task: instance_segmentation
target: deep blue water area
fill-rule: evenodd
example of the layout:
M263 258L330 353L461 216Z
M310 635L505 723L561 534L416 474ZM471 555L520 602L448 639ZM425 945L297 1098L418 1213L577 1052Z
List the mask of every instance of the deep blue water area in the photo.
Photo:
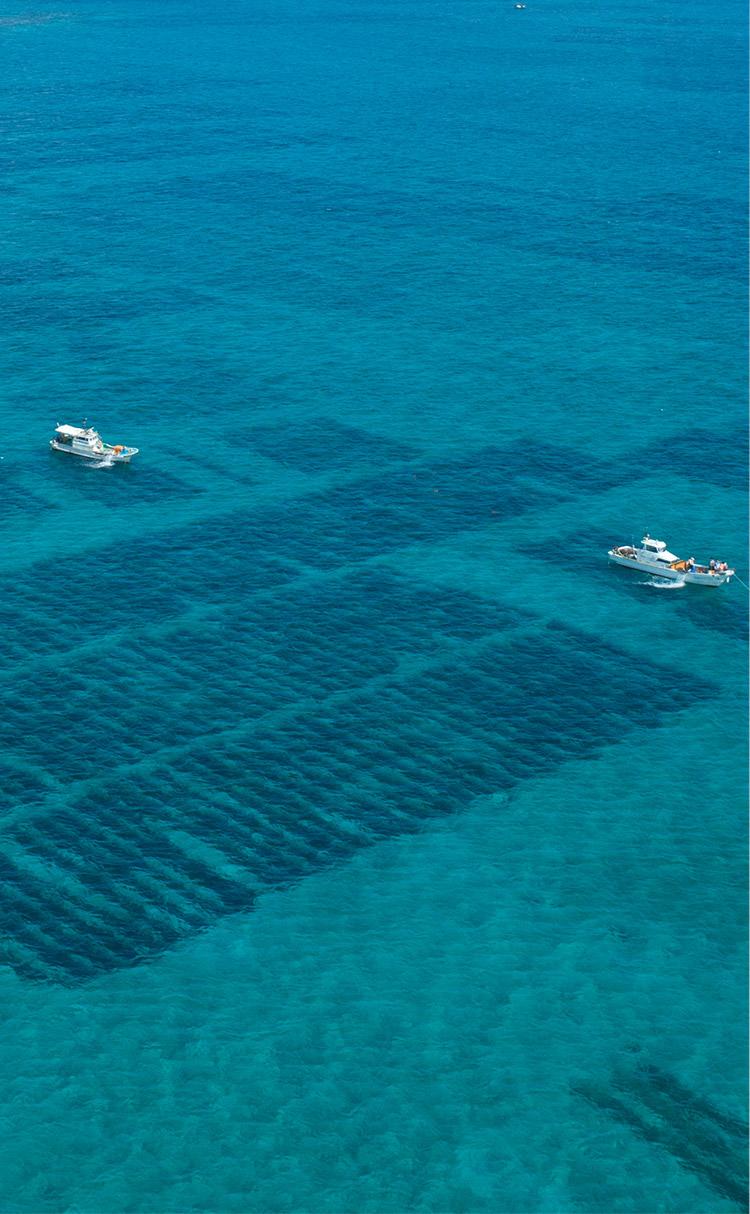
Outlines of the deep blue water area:
M9 1214L200 1212L504 1214L715 1214L746 1209L747 488L744 6L528 0L526 9L481 0L228 0L93 0L38 12L11 0L0 14L4 326L0 454L0 1000L0 1210ZM741 579L717 591L667 586L606 563L606 548L649 531L681 554L732 562ZM97 467L48 450L54 424L83 419L141 451L130 467Z

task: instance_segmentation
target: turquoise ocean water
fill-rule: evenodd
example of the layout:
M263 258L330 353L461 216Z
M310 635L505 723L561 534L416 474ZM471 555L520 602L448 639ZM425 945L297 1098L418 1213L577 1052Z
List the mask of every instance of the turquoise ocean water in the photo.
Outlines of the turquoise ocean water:
M745 527L744 5L677 3L455 0L226 0L90 0L36 13L10 0L0 14L3 186L0 617L1 1209L8 1214L67 1211L482 1212L732 1212L745 1207L745 590L660 589L605 562L607 545L652 531L679 553L730 560L748 582ZM48 451L53 425L83 418L142 452L131 468L97 469Z

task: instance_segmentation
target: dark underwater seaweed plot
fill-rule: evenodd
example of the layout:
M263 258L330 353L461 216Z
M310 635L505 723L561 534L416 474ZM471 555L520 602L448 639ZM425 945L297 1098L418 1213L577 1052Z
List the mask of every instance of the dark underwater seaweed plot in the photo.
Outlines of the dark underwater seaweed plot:
M672 471L689 479L702 481L723 488L745 492L748 481L748 435L746 427L735 427L728 430L694 428L654 442L636 452L633 457L638 466Z
M53 503L36 495L27 488L23 478L18 476L11 472L3 472L0 481L0 521L10 523L17 519L20 522L43 512L52 510L56 508Z
M647 1064L632 1071L619 1071L614 1074L611 1085L607 1087L590 1084L576 1084L572 1090L605 1115L625 1126L642 1140L668 1153L718 1195L733 1202L742 1210L748 1209L747 1126L741 1120L719 1109L709 1100L694 1092L669 1072Z
M259 551L249 552L244 540L244 512L175 529L163 535L108 547L105 560L97 561L96 554L70 560L45 562L17 573L2 583L0 598L0 624L3 628L6 658L11 661L27 661L30 654L56 653L59 646L57 623L61 609L82 642L118 630L156 626L197 604L220 607L287 581L293 576L285 562Z
M180 462L194 466L196 470L196 475L203 477L207 470L211 472L217 481L228 480L247 488L258 485L258 476L249 474L242 470L242 464L247 461L252 453L247 451L239 451L234 446L229 457L222 461L209 459L202 453L198 454L181 450L179 454Z
M194 597L201 597L201 577L210 575L213 558L217 563L216 575L229 593L244 562L248 567L284 559L327 569L375 557L419 541L435 542L458 532L483 527L557 500L582 478L575 458L564 473L564 459L545 450L536 463L527 444L524 454L515 448L486 448L466 456L405 466L388 466L380 473L261 509L238 511L164 533L153 540L107 551L107 560L120 561L123 575L137 565L164 586L180 576L173 554L182 552L189 565L186 573L198 579ZM541 475L556 472L550 488L532 487L524 480L524 457ZM54 579L54 564L44 566L44 573ZM87 562L79 562L83 573Z
M343 424L329 417L321 416L302 422L298 421L233 430L227 435L233 443L245 444L262 455L284 465L309 474L337 471L358 471L363 466L382 466L416 459L420 453L409 445L357 427Z
M72 656L61 669L40 665L0 687L0 746L20 762L43 764L49 759L50 737L89 738L95 745L60 747L55 756L55 776L67 781L97 776L104 753L109 765L131 764L161 748L190 745L222 729L261 719L266 714L302 700L321 700L333 693L364 686L371 679L395 673L402 657L430 659L451 643L472 642L520 623L518 611L449 589L439 589L378 569L356 571L341 578L315 578L231 604L223 615L200 617L188 624L97 653L94 667L90 651Z
M62 609L82 636L153 625L199 604L225 609L259 591L291 581L299 565L327 570L368 560L417 542L436 542L552 503L585 485L592 489L608 487L615 479L615 470L581 459L575 452L541 443L525 442L487 448L458 458L386 467L381 474L257 510L241 509L183 524L152 536L107 546L75 558L47 560L17 573L0 586L0 621L10 662L56 649L59 614ZM189 496L194 488L157 469L130 467L116 470L122 477L77 466L71 461L66 467L82 493L106 504L144 500L163 501L164 495ZM363 453L374 446L380 457L395 458L392 441L370 436L356 439Z
M229 914L249 910L262 890L287 887L312 873L345 861L363 846L422 829L436 818L461 812L476 796L496 791L620 741L630 728L650 725L716 690L702 679L681 680L662 667L640 665L615 647L556 623L530 636L516 627L517 619L458 592L418 591L406 580L363 571L335 586L323 578L309 611L328 618L333 640L321 672L314 650L328 643L305 617L305 604L297 599L284 643L290 656L288 697L308 681L322 693L318 702L301 701L281 716L232 721L225 733L215 728L155 757L149 771L112 764L105 777L90 767L83 789L72 789L64 806L30 807L24 818L5 827L13 855L0 870L0 918L5 934L2 957L23 976L73 983L151 958ZM395 613L414 653L428 654L429 662L383 672L378 649L363 645L362 612L387 649ZM253 702L268 712L278 707L280 667L259 667ZM273 646L278 623L268 602L257 602L256 624L264 646ZM328 698L326 670L339 664L355 688ZM103 714L114 720L127 701L113 698ZM125 740L114 732L108 735L127 764ZM450 642L456 635L472 641L454 654ZM435 630L441 630L446 644L433 652ZM92 714L88 743L98 749ZM80 670L71 675L79 692L85 678ZM59 738L76 725L67 716ZM32 726L25 719L17 726L23 736ZM219 668L217 690L230 668ZM49 876L38 876L41 861Z
M200 603L225 609L257 591L292 580L294 571L289 562L323 570L358 563L420 541L433 542L534 509L559 498L559 492L525 486L514 489L506 483L507 457L492 447L469 457L420 465L418 470L397 470L261 510L239 510L129 542L107 546L105 560L95 560L97 549L76 559L46 561L14 575L0 587L0 621L12 647L11 660L46 651L53 653L57 645L57 623L61 609L82 635L151 625ZM107 475L84 469L81 481L107 481ZM110 490L95 488L92 492L105 495Z
M486 448L471 457L401 468L304 498L293 504L293 515L283 521L288 536L291 522L296 524L294 556L312 566L324 569L372 558L418 542L436 543L460 532L476 529L551 504L561 498L558 491L511 484L505 476L506 458L500 449ZM282 520L271 517L260 522L275 528Z
M89 499L107 507L128 509L135 503L162 503L170 500L185 499L204 493L203 488L180 478L171 473L147 464L121 466L114 470L83 466L76 460L64 455L60 459L67 461L69 484L76 492Z
M502 475L508 480L521 477L534 479L563 492L578 493L582 491L601 492L632 479L632 468L626 472L620 464L595 458L579 449L532 439L519 439L500 448L492 448L495 475Z

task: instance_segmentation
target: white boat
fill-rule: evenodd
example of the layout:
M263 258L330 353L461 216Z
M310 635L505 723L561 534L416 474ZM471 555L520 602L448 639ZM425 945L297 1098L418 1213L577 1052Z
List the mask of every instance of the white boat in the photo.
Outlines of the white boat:
M682 559L667 550L665 542L653 539L648 534L641 540L641 546L623 545L610 549L608 555L610 560L625 567L637 569L657 577L669 580L715 587L728 582L736 571L727 567L726 563L712 560L706 565L697 564L693 558Z
M91 427L85 428L59 424L49 445L54 449L86 458L109 463L128 463L138 452L138 448L117 444L113 445L103 442L98 432Z

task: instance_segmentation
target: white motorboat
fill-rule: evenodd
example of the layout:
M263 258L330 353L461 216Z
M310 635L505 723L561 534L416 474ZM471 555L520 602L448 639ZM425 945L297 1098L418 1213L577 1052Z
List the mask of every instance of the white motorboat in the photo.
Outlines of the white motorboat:
M669 580L715 587L728 582L736 572L729 568L726 563L712 560L706 565L697 564L693 558L682 559L667 550L665 542L653 539L648 534L641 540L641 546L623 545L611 548L607 554L611 561L629 568L634 568L657 577Z
M50 445L53 449L86 458L108 463L128 463L138 452L138 448L117 444L104 443L96 429L70 426L65 424L57 426Z

